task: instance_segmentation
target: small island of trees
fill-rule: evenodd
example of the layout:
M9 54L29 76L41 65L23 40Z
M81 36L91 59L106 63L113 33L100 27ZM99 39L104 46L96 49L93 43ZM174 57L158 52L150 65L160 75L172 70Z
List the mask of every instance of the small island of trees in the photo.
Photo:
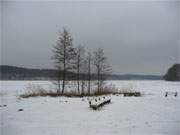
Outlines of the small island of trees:
M76 46L74 45L72 36L68 30L64 28L62 32L60 32L59 37L56 43L53 47L53 54L52 58L54 61L54 65L57 71L59 71L57 77L54 81L54 83L57 87L57 94L64 95L67 91L67 84L71 83L68 87L75 83L75 85L73 85L73 89L74 89L73 93L79 96L89 95L94 94L102 94L108 92L108 91L105 86L105 81L107 77L111 72L111 67L106 56L105 56L103 48L99 48L93 52L88 51L87 53L86 50L84 46L80 45ZM77 86L77 91L75 90L75 86ZM71 81L74 80L73 82Z

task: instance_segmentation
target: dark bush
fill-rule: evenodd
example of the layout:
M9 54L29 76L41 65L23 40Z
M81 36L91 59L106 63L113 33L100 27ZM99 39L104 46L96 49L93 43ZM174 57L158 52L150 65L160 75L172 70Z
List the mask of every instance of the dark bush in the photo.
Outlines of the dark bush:
M139 92L125 92L123 93L124 97L128 97L133 96L137 97L141 96L141 93Z

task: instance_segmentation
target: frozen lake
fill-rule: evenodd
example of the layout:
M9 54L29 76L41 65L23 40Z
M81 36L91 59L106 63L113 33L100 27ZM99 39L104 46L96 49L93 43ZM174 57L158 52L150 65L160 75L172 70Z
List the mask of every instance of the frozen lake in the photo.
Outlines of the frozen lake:
M0 106L7 105L6 107L0 107L1 119L1 134L4 135L82 135L121 135L180 135L180 82L151 81L109 81L108 83L116 85L119 90L126 89L130 89L134 91L139 91L145 94L141 97L127 97L111 95L111 104L105 106L98 111L94 111L89 108L88 102L86 97L82 98L70 98L62 97L58 98L46 97L40 97L24 99L19 99L17 98L19 94L24 93L29 85L38 85L46 89L52 89L53 87L52 83L47 81L0 81L0 99L1 97ZM177 98L172 95L165 97L165 91L178 92ZM18 109L24 109L19 113Z

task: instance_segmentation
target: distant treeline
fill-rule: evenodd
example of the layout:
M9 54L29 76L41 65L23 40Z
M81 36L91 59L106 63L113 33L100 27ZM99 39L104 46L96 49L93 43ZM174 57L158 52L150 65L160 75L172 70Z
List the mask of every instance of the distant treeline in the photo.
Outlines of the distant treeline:
M58 71L54 69L36 69L26 68L11 66L5 65L1 65L3 66L0 66L1 75L0 76L1 80L51 80L56 78L58 74L62 74L62 72L60 71ZM73 79L75 75L75 74L72 73L68 73L67 77Z
M169 68L165 76L164 77L165 80L170 81L180 81L180 64L174 64L173 66Z
M28 80L26 79L30 80L49 79L54 77L57 73L57 71L52 69L34 69L18 67L13 66L9 66L3 65L4 66L0 66L1 76L1 80Z
M1 71L0 78L2 80L51 80L56 78L58 74L59 71L58 71L54 69L36 69L26 68L11 66L6 65L2 65L1 67L0 65L0 73ZM110 80L162 80L163 78L162 76L150 75L135 75L131 74L123 75L118 75L110 74L112 75L107 75L107 79ZM67 77L70 79L74 80L77 78L75 73L68 72ZM96 79L96 75L92 75L92 79ZM82 75L84 77L83 73L80 77L80 79ZM60 74L62 74L61 72ZM86 77L85 79L87 79Z

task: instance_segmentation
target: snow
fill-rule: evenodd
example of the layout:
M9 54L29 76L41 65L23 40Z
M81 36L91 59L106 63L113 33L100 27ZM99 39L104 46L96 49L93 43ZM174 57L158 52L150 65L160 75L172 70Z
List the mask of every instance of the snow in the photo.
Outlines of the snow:
M180 135L180 116L179 118L180 110L180 82L151 81L109 81L108 83L116 85L120 90L125 89L130 89L134 91L139 91L145 94L141 97L126 97L114 95L111 95L111 103L104 106L98 110L95 111L89 108L87 97L81 98L70 98L62 97L58 98L46 97L40 97L24 99L19 99L18 95L25 92L30 84L43 86L41 87L48 89L53 87L51 82L45 81L0 81L0 99L1 97L0 105L8 105L5 107L0 107L1 119L1 123L0 127L2 135L122 135ZM165 91L178 92L177 98L172 95L165 97ZM23 109L23 111L18 111L19 109Z

